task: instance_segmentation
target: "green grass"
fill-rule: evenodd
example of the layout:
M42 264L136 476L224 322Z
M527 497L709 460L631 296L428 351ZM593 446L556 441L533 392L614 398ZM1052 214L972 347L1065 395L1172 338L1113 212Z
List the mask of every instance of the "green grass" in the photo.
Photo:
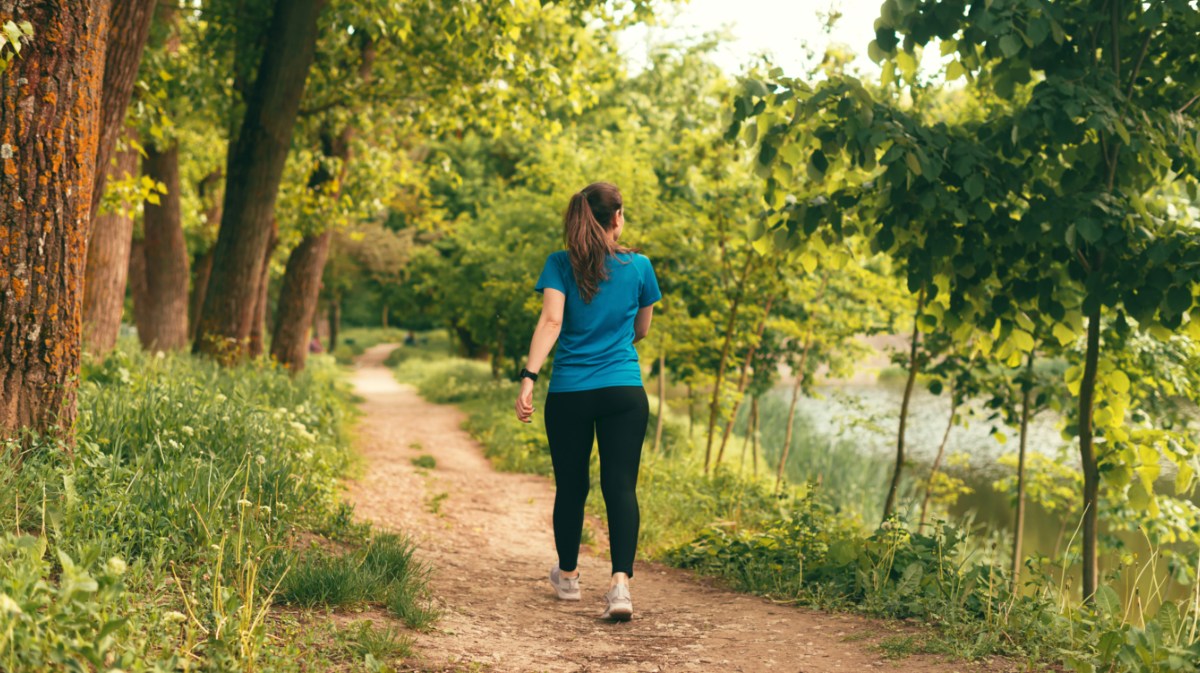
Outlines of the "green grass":
M427 469L432 469L436 468L436 461L434 457L426 454L411 459L412 464L418 468Z
M21 609L7 609L0 635L0 671L108 670L141 671L177 670L187 659L190 670L297 670L326 656L302 651L302 627L273 615L278 589L324 607L346 601L345 592L369 595L363 575L391 578L388 599L401 594L423 599L423 569L415 564L400 572L408 547L379 538L360 552L369 531L339 499L341 478L350 462L348 427L355 414L342 372L328 355L311 358L305 372L295 376L261 360L229 369L183 353L152 358L126 342L106 360L85 363L78 398L77 440L71 449L49 440L31 440L23 446L20 469L5 461L0 474L0 594ZM309 562L288 552L299 536L314 532L337 542L363 563Z
M408 658L413 656L413 638L403 634L396 628L390 625L376 626L371 620L360 620L342 633L342 646L347 654L355 660L363 660L369 656L377 661L384 662L398 658Z
M437 614L424 605L428 568L413 558L414 546L403 537L383 533L373 538L364 546L355 550L337 553L318 547L298 555L287 564L291 568L282 578L276 597L279 602L309 608L320 606L342 607L369 604L383 604L412 628L426 628Z

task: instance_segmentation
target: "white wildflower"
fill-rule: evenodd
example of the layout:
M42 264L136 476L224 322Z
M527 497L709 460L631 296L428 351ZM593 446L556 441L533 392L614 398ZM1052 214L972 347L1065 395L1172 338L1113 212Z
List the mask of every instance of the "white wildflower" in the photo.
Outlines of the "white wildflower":
M248 507L252 505L251 501L244 499L239 499L236 504L240 507Z
M256 456L255 461L258 465L263 466L266 462L266 457L260 454Z
M6 594L0 592L0 614L21 614L24 612L16 601Z
M106 564L109 572L114 575L123 575L127 569L127 564L123 559L116 557L111 557Z
M164 621L171 623L181 623L186 621L186 616L182 613L178 611L168 611L163 615Z
M262 505L258 508L260 512L269 516L271 513L271 507L267 505Z
M190 426L185 425L180 428L183 433L189 436L194 436L194 429Z
M214 399L216 403L220 404L225 402L228 398L224 394L218 393Z
M160 350L155 353L155 358L158 359L163 359L165 358L165 354L164 352Z

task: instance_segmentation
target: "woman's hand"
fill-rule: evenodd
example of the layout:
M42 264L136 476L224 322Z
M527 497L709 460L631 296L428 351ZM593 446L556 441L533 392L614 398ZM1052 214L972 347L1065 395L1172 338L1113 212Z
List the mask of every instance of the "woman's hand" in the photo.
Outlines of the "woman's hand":
M531 379L525 378L521 378L521 387L515 405L516 417L522 422L529 423L534 412L533 403L533 395L534 383Z

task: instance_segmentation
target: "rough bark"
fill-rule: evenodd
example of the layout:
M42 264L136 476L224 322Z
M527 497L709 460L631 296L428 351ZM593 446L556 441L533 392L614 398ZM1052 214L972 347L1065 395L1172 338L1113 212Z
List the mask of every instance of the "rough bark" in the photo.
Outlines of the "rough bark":
M308 73L313 60L318 29L317 20L325 0L276 0L261 63L247 102L245 116L228 159L222 223L215 248L213 267L198 326L194 349L227 362L241 360L243 345L249 337L265 252L269 240L278 190Z
M84 344L88 353L101 358L113 349L118 337L125 299L133 225L133 204L122 204L116 211L101 213L95 218L89 241L85 278L83 306ZM111 170L115 179L126 179L137 174L138 154L136 150L128 149L119 153Z
M1100 312L1098 308L1089 315L1085 364L1079 395L1079 435L1081 462L1084 479L1083 499L1082 596L1085 601L1092 602L1098 583L1098 498L1099 476L1097 461L1094 449L1093 407L1098 365L1100 328Z
M899 489L905 459L907 419L914 387L920 366L918 358L919 350L919 318L922 312L924 303L924 293L922 290L914 317L914 323L911 341L908 374L901 406L897 439L896 459L883 512L883 520L886 520L893 514Z
M264 354L264 337L266 330L266 318L268 314L270 269L270 260L278 243L277 228L273 225L264 258L257 284L257 294L254 302L253 321L247 342L247 355L251 358L256 358Z
M38 32L0 77L0 227L0 359L0 437L16 437L24 431L53 432L69 439L76 413L75 402L81 343L83 285L95 168L109 4L106 0L59 0L34 3L0 0L0 15L17 22L29 21Z
M96 156L96 167L90 211L95 222L107 179L110 160L124 125L127 107L131 99L142 57L149 36L156 0L118 0L110 4L107 43L105 49L101 104L101 113Z
M309 332L314 322L321 285L322 271L328 256L332 231L328 231L315 236L306 236L289 256L281 288L271 347L271 357L294 372L304 368L308 351Z
M144 175L166 186L166 193L159 196L159 203L146 202L144 208L144 257L146 290L144 298L145 305L136 309L141 316L139 323L139 339L144 349L151 351L169 351L186 348L188 340L188 305L189 263L181 220L179 165L179 147L175 145L160 151L149 144L143 164Z

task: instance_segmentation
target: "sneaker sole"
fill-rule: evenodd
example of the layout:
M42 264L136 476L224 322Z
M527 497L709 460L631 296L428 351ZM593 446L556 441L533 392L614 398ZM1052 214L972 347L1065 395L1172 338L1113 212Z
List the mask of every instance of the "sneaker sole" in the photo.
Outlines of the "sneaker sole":
M564 594L556 590L557 595L560 600L571 601L581 601L581 594L574 595Z
M605 619L617 622L627 622L631 620L632 616L632 609L620 608L610 610L604 614L602 618Z

